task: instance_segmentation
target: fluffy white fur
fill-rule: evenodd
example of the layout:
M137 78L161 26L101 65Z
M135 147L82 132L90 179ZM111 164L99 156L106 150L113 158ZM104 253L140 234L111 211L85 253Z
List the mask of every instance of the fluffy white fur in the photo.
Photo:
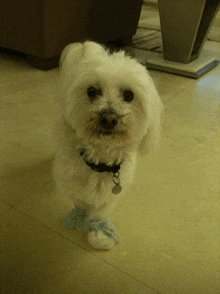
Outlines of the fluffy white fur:
M58 191L65 197L70 197L76 206L86 208L89 220L106 219L121 195L125 192L132 179L135 170L136 156L137 152L146 153L154 150L159 141L161 128L160 123L160 118L163 107L152 80L144 66L140 65L136 60L129 57L122 51L111 54L100 45L90 41L83 43L76 43L68 45L62 53L60 63L60 94L63 100L63 114L58 129L59 148L56 155L53 171ZM99 173L92 170L85 162L80 154L80 150L85 150L84 158L88 161L96 164L101 163L111 166L124 160L121 165L120 176L122 191L118 196L112 193L113 186L112 173L108 172ZM109 249L115 244L113 240L104 235L102 231L89 232L88 241L95 248ZM105 134L100 123L100 115L110 109L117 119L117 125L112 129L110 134ZM87 94L89 86L101 90L101 94L92 99ZM123 91L131 91L135 98L129 102L124 101Z

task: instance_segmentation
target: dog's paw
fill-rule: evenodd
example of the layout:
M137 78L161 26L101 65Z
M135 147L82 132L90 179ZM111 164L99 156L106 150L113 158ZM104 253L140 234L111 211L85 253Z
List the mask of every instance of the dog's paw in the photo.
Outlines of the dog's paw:
M106 236L103 232L104 231L98 230L94 230L88 233L88 241L90 245L96 249L103 249L108 250L112 248L116 244L115 240L110 237Z

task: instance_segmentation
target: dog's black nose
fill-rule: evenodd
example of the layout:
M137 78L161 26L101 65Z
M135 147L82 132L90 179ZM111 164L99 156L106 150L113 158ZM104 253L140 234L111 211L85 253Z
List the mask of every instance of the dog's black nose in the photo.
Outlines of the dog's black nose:
M112 129L116 126L118 122L117 119L117 115L115 113L106 111L107 112L103 112L100 117L100 125L107 130L111 130Z

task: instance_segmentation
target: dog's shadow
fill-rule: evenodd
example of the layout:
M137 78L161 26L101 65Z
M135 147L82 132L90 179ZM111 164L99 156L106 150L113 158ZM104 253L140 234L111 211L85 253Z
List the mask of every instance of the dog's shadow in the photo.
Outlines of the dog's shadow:
M53 180L52 173L53 158L49 158L38 163L8 170L0 178L1 183L0 183L3 188L1 192L1 197L2 201L12 208L38 221L60 233L75 243L88 250L92 249L87 242L87 232L83 230L79 232L74 229L66 229L64 226L63 221L65 217L74 207L73 202L69 199L63 198L56 193L55 184Z
M36 198L36 195L40 193L41 190L43 194L51 194L54 187L52 179L51 171L53 159L51 158L42 161L38 163L31 164L31 165L13 168L10 168L3 172L1 179L3 189L2 190L2 200L12 207L16 207L23 201L30 200L28 205L31 205L31 199Z

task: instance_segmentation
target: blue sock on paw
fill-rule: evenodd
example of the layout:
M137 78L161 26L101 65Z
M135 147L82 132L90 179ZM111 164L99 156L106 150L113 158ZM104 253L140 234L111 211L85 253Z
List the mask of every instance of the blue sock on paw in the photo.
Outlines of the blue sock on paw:
M68 228L76 228L77 230L81 230L85 225L85 221L87 216L86 215L86 209L81 209L83 208L76 207L66 216L63 222L65 227Z

